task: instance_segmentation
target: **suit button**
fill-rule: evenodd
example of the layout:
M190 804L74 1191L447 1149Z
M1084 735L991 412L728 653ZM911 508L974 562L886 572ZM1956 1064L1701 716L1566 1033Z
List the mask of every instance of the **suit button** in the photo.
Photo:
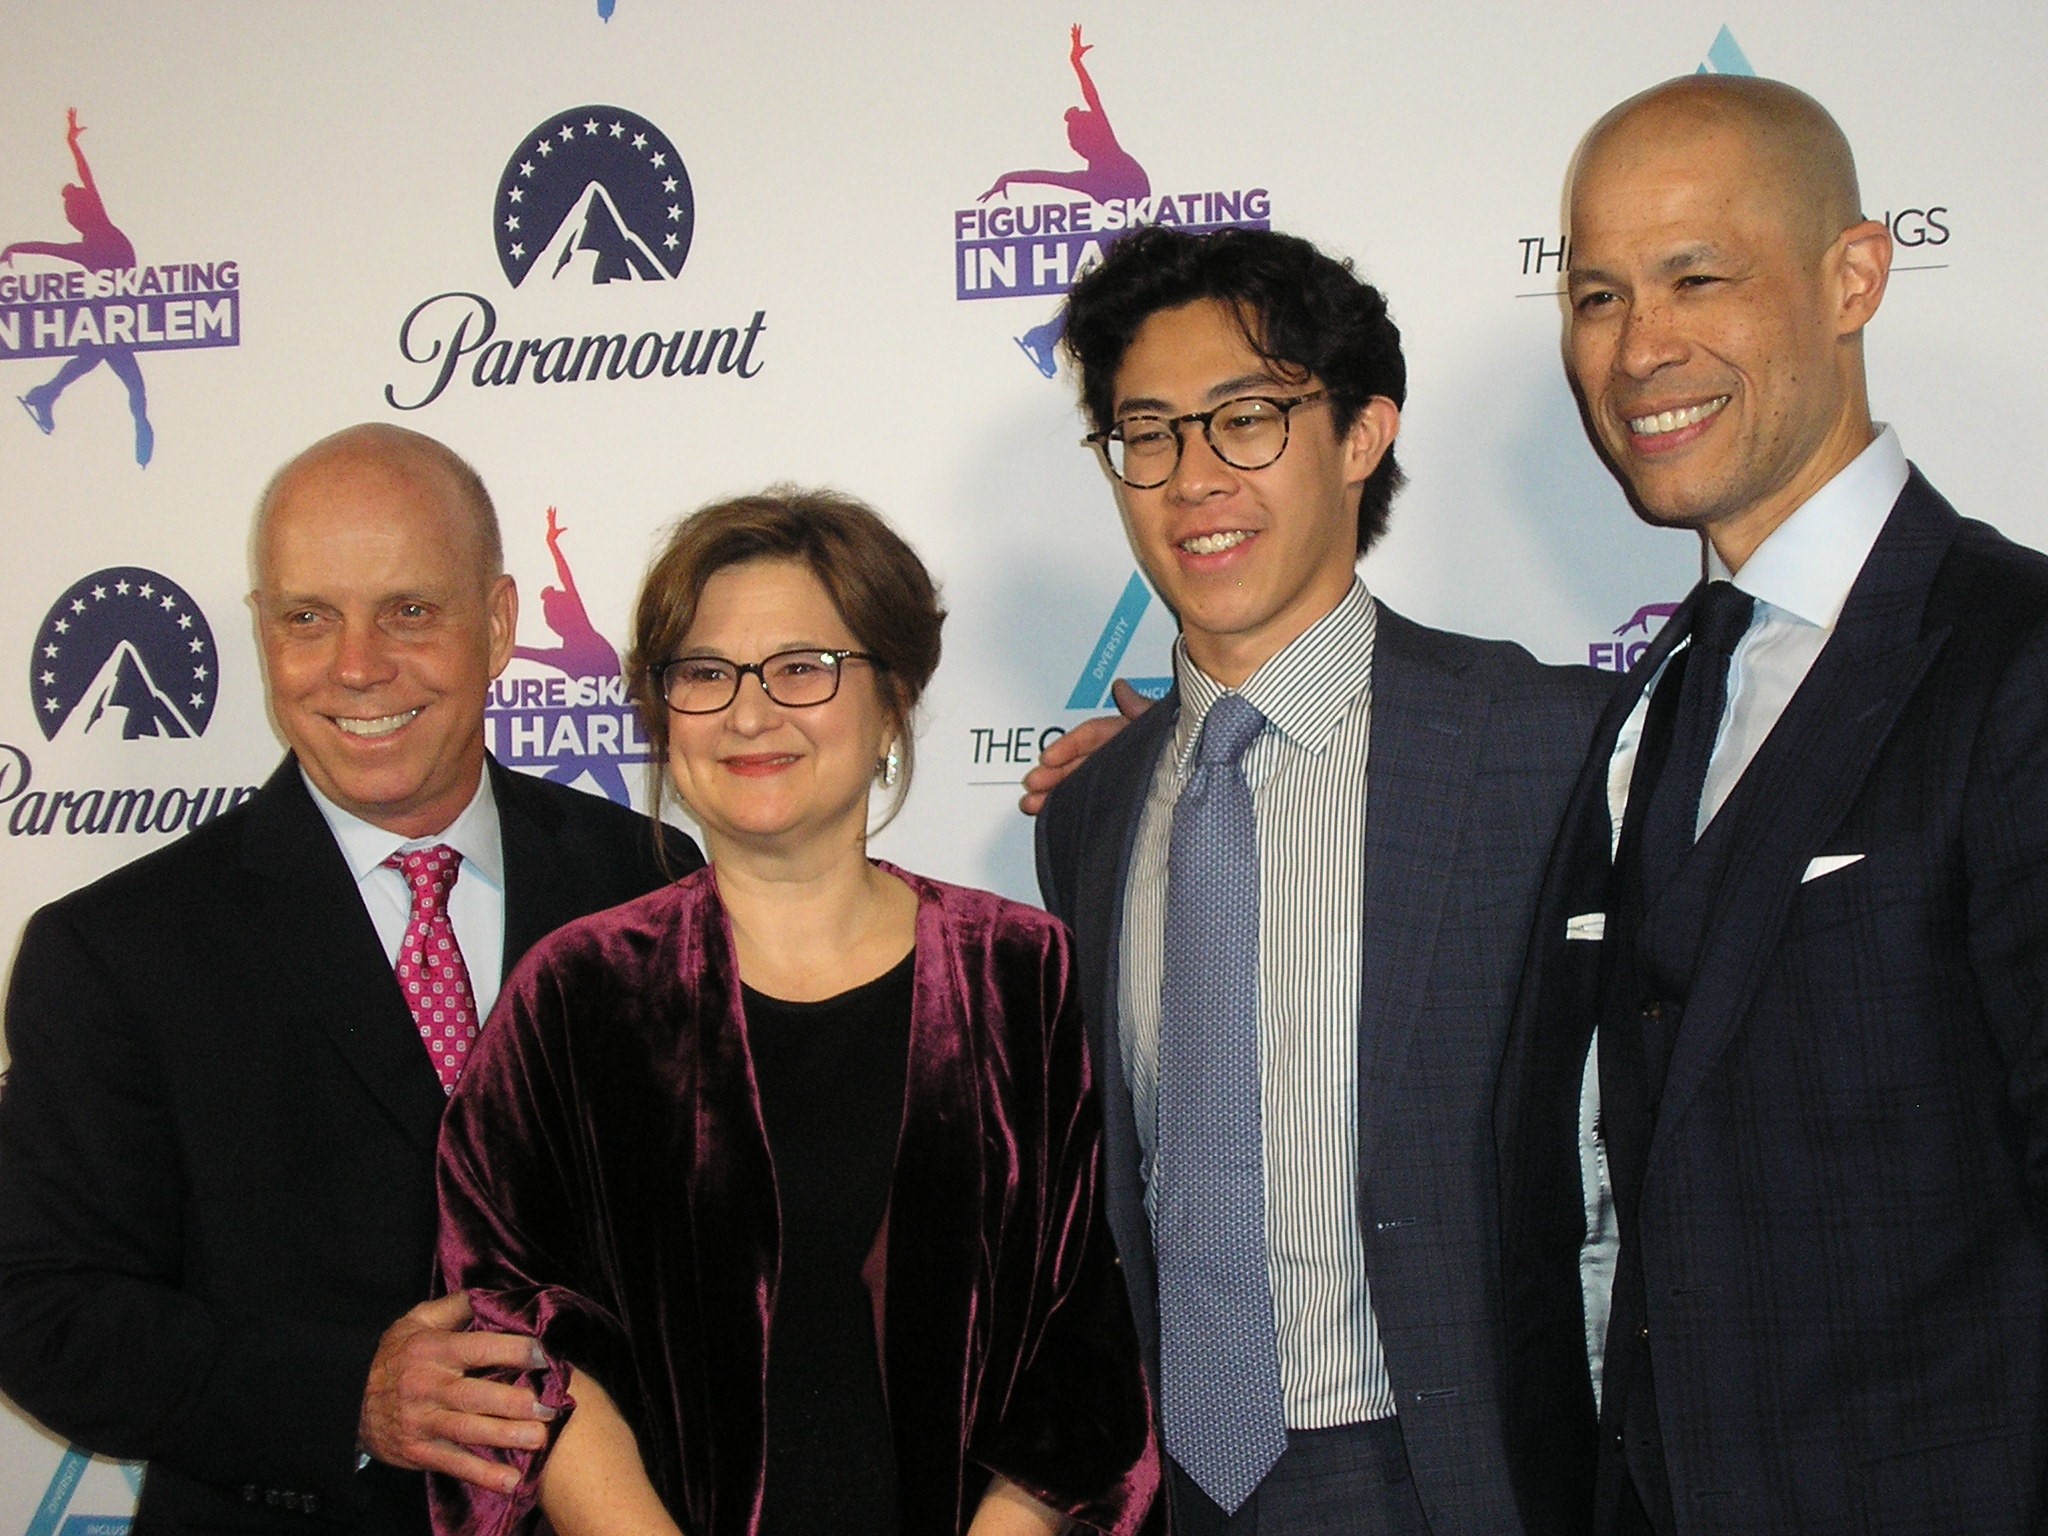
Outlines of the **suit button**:
M1621 1452L1624 1448L1624 1434L1618 1430L1613 1433L1611 1439L1612 1447L1617 1452Z
M1647 1000L1640 1005L1639 1016L1643 1021L1653 1023L1660 1021L1663 1015L1663 1004L1656 1000Z
M301 1511L308 1515L313 1515L317 1512L318 1502L316 1494L309 1492L301 1495L300 1502Z
M275 1508L279 1506L281 1499L281 1491L274 1488L264 1490L264 1502L267 1506Z
M1638 1339L1646 1344L1650 1340L1650 1329L1646 1324L1638 1328L1637 1333Z
M258 1488L254 1485L244 1485L240 1491L241 1500L244 1504L253 1505L259 1502L260 1496Z

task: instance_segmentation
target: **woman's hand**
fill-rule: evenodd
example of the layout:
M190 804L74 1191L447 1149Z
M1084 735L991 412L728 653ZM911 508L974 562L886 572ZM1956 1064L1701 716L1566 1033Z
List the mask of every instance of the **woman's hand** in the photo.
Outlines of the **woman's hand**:
M543 1468L539 1486L541 1508L559 1536L682 1536L648 1479L634 1433L602 1386L579 1370L572 1370L569 1391L576 1404Z
M985 1494L968 1529L967 1536L1057 1536L1066 1526L1064 1518L1002 1477L997 1476Z

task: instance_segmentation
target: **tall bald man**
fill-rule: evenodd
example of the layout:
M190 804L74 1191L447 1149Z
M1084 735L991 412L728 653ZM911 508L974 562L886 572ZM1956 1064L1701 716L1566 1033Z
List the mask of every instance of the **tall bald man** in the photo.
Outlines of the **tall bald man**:
M1590 432L1645 519L1701 534L1710 572L1631 674L1598 731L1549 875L1502 1081L1499 1115L1513 1455L1532 1533L2025 1533L2048 1523L2048 698L2048 560L1955 513L1869 414L1861 336L1884 294L1892 250L1885 225L1862 218L1849 147L1816 102L1774 81L1692 76L1657 87L1609 112L1582 144L1571 181L1568 362Z
M0 1102L0 1384L26 1410L87 1448L148 1462L137 1529L177 1531L424 1533L424 1466L484 1480L510 1476L468 1447L536 1443L545 1430L531 1395L467 1373L527 1358L528 1341L453 1332L467 1317L461 1297L427 1303L435 1220L432 1168L442 1102L506 969L537 939L569 919L642 893L663 880L649 823L612 803L507 772L487 758L482 727L488 686L511 655L517 608L489 498L472 469L438 442L391 426L361 426L318 443L279 472L257 513L254 605L272 714L292 753L255 798L197 832L40 911L26 929L6 1003L10 1072ZM668 849L676 874L701 862L685 838Z

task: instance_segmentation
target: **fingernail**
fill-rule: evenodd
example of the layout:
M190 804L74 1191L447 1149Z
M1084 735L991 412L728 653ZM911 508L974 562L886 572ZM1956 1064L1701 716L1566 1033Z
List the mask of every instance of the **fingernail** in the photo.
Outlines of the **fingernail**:
M544 1370L548 1365L548 1360L544 1350L537 1340L530 1341L529 1356L529 1369Z
M552 1422L557 1416L557 1409L543 1402L536 1401L533 1408L533 1416L544 1421Z

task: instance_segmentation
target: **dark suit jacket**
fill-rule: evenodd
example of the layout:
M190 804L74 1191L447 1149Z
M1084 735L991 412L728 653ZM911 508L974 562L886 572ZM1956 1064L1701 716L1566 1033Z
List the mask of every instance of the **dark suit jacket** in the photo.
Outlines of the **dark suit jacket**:
M1732 817L1729 863L1708 920L1646 1158L1639 1219L1657 1410L1681 1533L2033 1532L2048 1511L2048 811L2048 560L1960 517L1914 472L1856 582L1833 637L1717 818ZM1573 1135L1600 945L1564 939L1567 918L1603 909L1610 839L1604 783L1616 730L1687 620L1682 612L1639 664L1598 731L1545 890L1501 1088L1500 1130L1510 1351L1511 1449L1531 1531L1579 1534L1588 1528L1596 1447L1576 1263L1583 1227ZM1857 862L1801 880L1826 855Z
M1542 667L1518 647L1424 629L1379 606L1373 677L1361 978L1358 1210L1375 1312L1418 1490L1436 1536L1500 1536L1517 1528L1500 1433L1493 1156L1490 1121L1495 1079L1538 883L1584 743L1612 681L1583 669ZM1075 927L1080 982L1104 1109L1108 1208L1139 1328L1156 1370L1158 1331L1151 1234L1142 1203L1141 1157L1119 1044L1117 967L1127 871L1146 792L1177 715L1172 697L1121 734L1051 797L1038 828L1039 878L1048 907Z
M335 1522L366 1532L425 1530L423 1479L378 1465L355 1473L357 1423L370 1360L383 1329L429 1293L435 1228L434 1155L444 1097L345 861L290 758L252 800L194 833L41 910L27 926L5 1008L11 1066L0 1104L0 1384L26 1410L85 1447L147 1461L138 1530L313 1531ZM506 867L505 966L560 924L660 884L649 822L622 807L492 766ZM702 862L680 837L678 872Z

